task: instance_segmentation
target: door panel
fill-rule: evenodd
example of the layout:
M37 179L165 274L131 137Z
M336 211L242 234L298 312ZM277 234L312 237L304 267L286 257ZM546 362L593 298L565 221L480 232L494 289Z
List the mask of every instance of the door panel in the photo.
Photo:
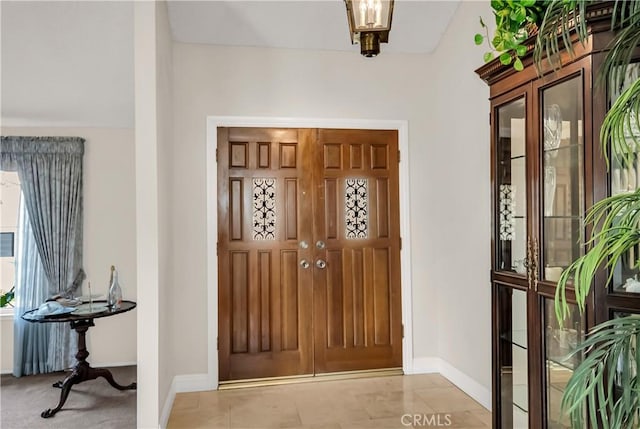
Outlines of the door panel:
M305 234L310 241L311 203L309 187L311 178L302 172L310 170L309 156L304 153L309 150L311 130L220 128L218 132L218 199L219 310L219 334L220 380L224 380L307 374L313 374L311 332L311 318L300 316L311 313L311 270L299 267L299 259L312 259L308 250L299 248L297 240Z
M219 343L220 381L343 371L399 367L402 363L398 165L397 131L219 128L218 133L218 171Z
M401 324L399 202L397 131L343 130L318 130L318 146L323 149L316 151L316 165L322 167L318 177L320 186L314 187L314 236L325 243L324 249L316 247L316 258L327 262L325 268L314 267L314 317L315 373L395 367L402 366L402 328Z

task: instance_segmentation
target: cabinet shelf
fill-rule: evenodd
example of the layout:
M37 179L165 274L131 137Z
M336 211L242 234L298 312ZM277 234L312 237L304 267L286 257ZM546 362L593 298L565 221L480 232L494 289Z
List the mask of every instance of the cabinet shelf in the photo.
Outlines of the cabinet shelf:
M516 407L522 411L526 413L528 412L528 405L527 401L528 395L528 385L513 385L513 399L512 404Z
M553 356L547 356L546 359L548 362L561 367L567 370L573 371L577 366L576 359L577 361L578 356L573 356L569 357L566 355L557 355Z
M581 143L571 143L573 144L564 145L557 147L559 148L548 149L544 149L544 153L550 153L559 152L581 147L584 145Z
M527 349L527 334L526 330L513 330L513 331L505 333L500 336L501 339L525 350Z

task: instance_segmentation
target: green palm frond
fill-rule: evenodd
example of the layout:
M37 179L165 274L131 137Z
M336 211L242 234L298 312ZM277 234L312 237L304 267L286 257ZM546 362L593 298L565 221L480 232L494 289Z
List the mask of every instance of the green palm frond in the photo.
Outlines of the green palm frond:
M540 26L536 40L534 51L534 61L538 70L542 70L542 62L545 57L551 67L556 69L561 67L561 63L559 57L561 49L565 49L573 58L574 52L571 40L571 33L575 32L581 42L586 41L588 34L584 17L586 13L586 9L590 1L564 0L551 0L548 5L542 22Z
M609 276L607 283L611 280L614 273L613 267L617 265L620 259L624 255L634 246L640 244L640 189L634 192L615 195L596 202L585 218L585 224L594 225L593 233L587 243L589 250L582 256L576 259L561 275L556 291L555 309L558 320L563 320L569 315L569 305L566 298L566 289L571 282L575 290L576 300L580 310L584 310L592 282L598 270L603 268L609 268Z
M598 325L589 333L586 340L578 346L574 354L584 355L582 363L577 367L567 384L561 405L561 413L568 413L572 423L572 428L585 428L585 417L594 427L598 427L599 419L604 428L626 429L637 428L640 409L640 378L637 371L640 366L640 354L636 353L636 348L640 341L640 318L632 315L611 320ZM584 404L588 405L588 414L584 412Z
M598 84L607 83L602 79L607 78L616 86L620 85L624 77L624 66L628 65L632 59L634 50L638 45L640 41L640 9L636 11L639 7L635 4L638 2L624 2L620 9L631 13L627 14L619 13L622 17L614 15L612 24L620 29L609 45L609 50L599 71ZM630 3L633 9L628 8Z
M606 115L600 131L600 139L603 152L609 167L609 158L607 154L607 148L610 143L612 156L624 167L631 166L635 156L636 149L640 149L640 137L637 130L640 125L640 79L638 79L622 92ZM621 70L626 70L626 67L617 67ZM625 81L622 76L621 82ZM640 44L640 37L638 41Z
M611 29L616 29L623 28L629 21L629 17L630 17L640 12L640 3L636 1L620 0L616 0L614 1L611 25Z

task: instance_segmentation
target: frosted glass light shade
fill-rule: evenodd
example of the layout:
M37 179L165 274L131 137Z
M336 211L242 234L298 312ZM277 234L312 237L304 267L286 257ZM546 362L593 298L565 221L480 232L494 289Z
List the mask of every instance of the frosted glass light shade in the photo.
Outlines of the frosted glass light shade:
M376 56L379 52L379 43L387 43L391 24L394 4L394 0L345 0L351 38L353 44L361 43L361 53L368 57Z

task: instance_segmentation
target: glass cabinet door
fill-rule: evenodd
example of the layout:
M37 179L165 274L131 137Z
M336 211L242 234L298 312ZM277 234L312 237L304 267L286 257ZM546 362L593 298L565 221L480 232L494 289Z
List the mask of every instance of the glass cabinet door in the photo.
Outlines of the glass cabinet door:
M544 392L546 407L547 428L551 429L560 428L571 428L571 423L568 416L560 414L560 407L562 398L567 382L582 359L581 354L573 354L577 346L584 339L584 328L583 319L576 305L570 304L570 314L562 323L558 322L555 313L553 299L543 298L543 328L545 333L544 346L544 365L545 371Z
M540 174L542 206L541 210L543 218L542 227L542 275L544 280L556 282L565 268L582 254L582 244L584 240L582 229L582 220L585 208L584 173L583 92L582 75L570 79L541 90L541 121L542 167Z
M625 137L628 137L627 143L636 149L635 158L630 165L625 166L617 159L611 157L611 166L609 178L611 195L616 195L635 192L640 186L640 146L635 143L634 139L640 141L640 128L634 115L631 121L625 128ZM638 261L640 257L640 246L635 246L622 256L621 260L614 269L612 287L613 293L640 294L640 278L639 274L640 268ZM640 63L628 66L623 79L618 88L610 83L609 90L609 105L613 104L623 91L640 78Z
M497 296L498 352L498 356L501 421L500 428L505 429L516 429L528 427L528 354L527 331L527 291L501 286L497 286Z
M525 262L526 258L527 228L526 209L526 144L525 99L521 98L497 108L497 143L496 147L497 165L496 171L497 185L497 202L498 224L496 228L497 257L495 269L501 271L510 271L524 276L526 272Z

